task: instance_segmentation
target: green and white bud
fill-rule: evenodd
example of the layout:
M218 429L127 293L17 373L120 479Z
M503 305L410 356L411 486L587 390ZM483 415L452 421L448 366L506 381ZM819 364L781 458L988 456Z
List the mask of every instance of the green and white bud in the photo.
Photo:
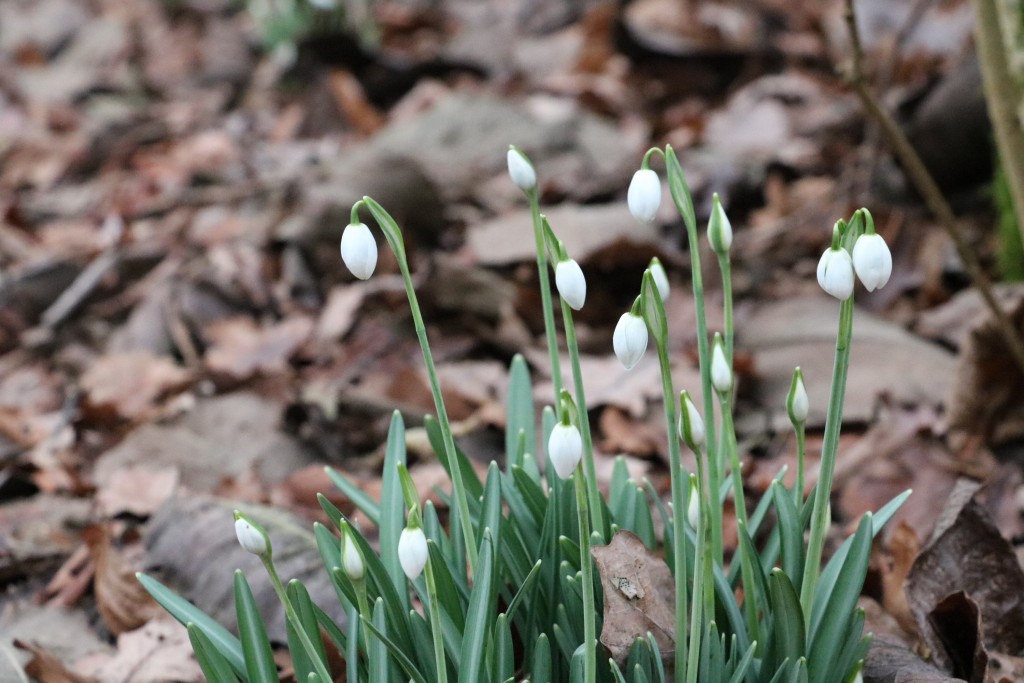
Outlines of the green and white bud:
M571 477L582 458L583 450L582 438L578 428L574 425L561 422L553 428L548 440L548 454L555 470L560 478L565 479Z
M512 180L519 188L525 192L535 189L537 183L537 179L535 169L523 153L511 145L507 154L507 164L509 174Z
M627 205L634 218L643 223L652 223L656 217L662 199L662 189L661 182L656 172L650 169L643 168L635 172L627 192Z
M403 570L406 575L411 581L419 577L427 563L429 552L424 530L420 526L412 527L407 526L400 534L397 550L398 557Z
M670 283L666 272L658 257L653 257L650 262L648 268L651 272L652 276L660 297L663 303L667 301L671 292Z
M556 286L560 296L571 308L578 311L583 307L586 296L586 281L582 270L577 262L571 258L559 262L555 269L555 276Z
M363 579L365 572L365 565L361 551L357 543L352 535L353 533L346 525L342 537L342 546L341 555L342 567L349 579L353 581L358 581Z
M728 253L732 243L733 235L731 224L722 206L717 193L713 194L713 206L709 222L708 231L708 238L713 251L720 255L724 255Z
M691 528L695 530L699 530L700 518L700 502L699 491L695 475L690 474L687 513L687 521Z
M680 437L695 454L703 447L706 437L704 421L688 393L685 389L680 395L681 408L678 429Z
M647 326L642 317L630 311L621 316L615 328L613 335L613 348L616 355L625 368L629 370L633 368L643 356L648 344L648 331Z
M852 295L854 287L854 268L850 254L842 247L828 248L822 255L817 266L817 280L822 289L832 296L842 301L846 300Z
M251 521L237 509L234 513L236 537L239 543L245 550L261 558L268 557L271 551L271 545L267 533L257 524Z
M720 334L716 333L714 341L714 347L712 353L711 380L716 391L721 394L724 394L731 390L733 385L733 374L732 369L725 355L723 342Z
M806 422L809 412L809 401L804 382L801 369L797 367L794 372L786 403L789 417L794 426L798 426Z
M340 248L342 258L346 266L358 279L367 280L372 274L376 265L378 253L376 243L368 227L363 223L351 223L344 230L341 241Z

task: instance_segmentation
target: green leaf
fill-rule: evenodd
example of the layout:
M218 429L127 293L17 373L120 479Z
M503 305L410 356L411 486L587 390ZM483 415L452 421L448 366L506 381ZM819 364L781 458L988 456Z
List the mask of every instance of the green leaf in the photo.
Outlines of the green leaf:
M667 318L661 297L649 268L644 273L641 288L641 296L643 317L650 331L655 343L662 349L667 342L668 335Z
M279 678L270 643L263 623L248 583L240 569L234 574L234 594L239 633L246 666L248 683L278 683Z
M757 550L745 527L742 523L737 522L737 530L742 554L741 561L750 561L751 574L755 585L749 587L744 584L744 601L751 599L756 600L757 610L764 614L768 614L768 585L761 564L757 559Z
M349 480L345 475L330 467L325 467L325 470L335 487L351 500L356 507L376 526L380 526L381 513L380 506L369 496L365 493L359 485ZM325 497L318 495L318 500L323 508L325 500L329 503ZM325 512L334 520L334 515L325 508ZM330 505L336 511L337 507Z
M352 605L347 609L347 616L350 632L345 651L347 681L358 682L360 666L359 647L360 636L359 631L361 625L364 631L367 627L360 617L358 606ZM364 632L364 642L367 637Z
M370 197L365 196L361 199L368 208L382 230L386 239L400 262L407 264L407 259L401 229L387 211L378 203ZM377 679L382 683L384 679Z
M757 643L752 643L745 651L742 658L737 665L728 683L741 683L746 675L751 666L756 649ZM734 641L735 644L735 636Z
M343 653L346 651L348 643L348 637L328 614L316 605L312 604L314 614L320 628L328 635L338 651ZM347 623L355 624L354 620Z
M500 471L495 461L491 461L488 471L484 492L482 498L481 510L477 534L479 535L483 529L489 529L491 533L492 543L501 548L502 516L501 480Z
M537 579L540 575L540 569L542 565L542 560L537 560L533 567L520 586L514 597L508 606L506 613L509 619L513 619L519 606L525 602L525 596L530 594L537 583Z
M230 664L225 657L220 654L206 635L195 624L190 622L186 626L191 644L197 661L206 679L211 683L237 683L238 679L235 675Z
M404 526L404 516L405 508L398 473L398 464L405 465L407 461L405 437L405 426L400 413L395 410L389 426L382 477L381 516L378 522L381 559L394 586L404 586L405 576L398 558L397 547L399 538ZM406 613L410 607L407 591L398 591L399 600Z
M793 585L800 585L803 573L804 553L803 543L804 537L800 514L797 510L791 495L780 482L776 480L772 483L771 488L778 519L777 527L779 532L782 567Z
M782 570L775 568L768 577L768 587L771 605L770 627L765 646L762 667L767 671L776 671L786 661L796 661L806 653L806 635L803 613L796 590L789 578Z
M857 663L866 655L865 640L870 643L871 635L864 636L863 631L865 623L865 611L861 608L857 608L847 630L841 649L834 662L833 672L846 672L846 680L850 679Z
M449 614L460 634L465 630L465 611L468 600L466 595L454 580L446 560L435 542L429 540L428 547L431 565L433 569L436 589L441 609Z
M484 529L481 538L481 548L468 610L459 660L459 683L477 683L485 680L487 674L484 658L490 623L493 622L494 603L496 594L495 585L495 555L493 539L490 529Z
M511 473L515 488L530 511L538 527L542 525L544 516L548 506L548 500L539 484L531 478L529 474L519 467L513 467Z
M552 683L552 673L551 650L547 635L542 632L538 637L532 651L531 674L530 679L531 683Z
M512 636L509 620L506 613L498 614L491 641L490 653L492 658L491 675L491 681L497 683L505 680L514 675L514 658Z
M237 676L244 679L246 675L246 668L241 643L224 627L199 609L193 604L175 593L158 581L147 575L140 573L135 575L149 595L181 624L187 627L189 623L202 632L214 649L230 664L232 669Z
M685 226L689 232L696 231L696 219L691 194L677 156L672 146L666 146L665 160L666 164L670 193L678 211L684 220ZM695 248L696 244L690 247Z
M369 682L386 683L390 676L390 662L388 654L389 650L393 652L396 648L389 648L388 644L390 640L387 635L386 610L383 599L378 598L372 609L372 618L369 622L364 618L360 621L372 631L376 637L367 639L368 671Z
M320 661L327 668L327 656L314 608L308 592L301 582L294 580L288 583L286 590L287 596L292 604L299 622L315 649ZM296 674L297 680L303 681L307 680L310 674L315 672L316 668L309 654L300 639L295 627L289 619L286 623L287 638Z
M460 470L462 474L463 484L471 504L483 494L483 485L469 460L460 448L456 444L456 457L459 458ZM428 415L424 419L424 424L431 446L450 478L452 474L451 466L447 459L447 455L440 426L436 418Z
M506 467L509 472L513 466L522 466L518 458L519 444L520 440L525 441L527 451L532 452L536 445L535 424L535 411L530 374L526 361L520 353L513 357L510 367L507 400L507 413L505 439Z

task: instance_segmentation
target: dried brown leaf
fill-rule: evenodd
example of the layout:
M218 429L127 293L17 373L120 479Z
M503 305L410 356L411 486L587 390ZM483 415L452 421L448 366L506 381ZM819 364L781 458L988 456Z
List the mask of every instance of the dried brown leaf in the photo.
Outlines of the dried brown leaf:
M636 535L627 531L618 531L607 546L597 546L590 550L599 572L604 593L604 615L600 642L608 648L612 656L619 664L623 664L635 639L645 637L648 632L652 633L658 644L663 658L671 659L675 642L674 581L666 562L650 551Z
M898 639L887 635L881 635L874 639L862 672L865 683L960 683L960 679L954 678L922 659Z
M110 415L129 420L140 419L151 413L165 396L186 386L192 379L191 373L175 364L169 357L153 355L143 350L109 354L100 358L82 376L81 385L86 394L86 402L91 412L98 416Z
M106 480L96 493L95 500L101 512L109 518L125 512L141 517L146 517L153 513L159 506L174 494L179 482L179 472L177 467L148 467L140 465L132 465L115 470Z
M134 549L136 556L141 548L137 545L132 548L122 550L114 547L107 526L97 524L87 528L83 534L95 564L94 591L99 612L111 633L118 635L138 628L161 613L161 609L149 595L136 578L135 573L139 568L128 556Z
M284 371L290 358L310 336L313 330L313 321L306 317L294 317L273 325L262 327L247 317L236 317L215 323L206 330L212 344L205 354L206 365L212 371L225 374L237 380L247 379L258 373L266 374Z
M78 663L75 669L101 681L118 681L122 683L162 683L166 681L176 681L185 683L198 682L204 680L200 669L192 655L192 649L186 630L179 624L167 617L152 620L140 628L122 634L118 637L116 655L96 655Z

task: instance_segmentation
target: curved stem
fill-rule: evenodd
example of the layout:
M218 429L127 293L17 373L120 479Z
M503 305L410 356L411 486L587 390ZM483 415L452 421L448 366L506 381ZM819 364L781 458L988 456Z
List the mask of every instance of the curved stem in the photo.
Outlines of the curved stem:
M286 618L295 631L318 675L322 681L332 681L330 674L302 624L287 594L271 559L263 556L263 562L275 591L285 610Z
M815 589L819 574L828 517L828 509L838 444L849 364L854 306L852 296L841 304L833 374L818 481L816 486L812 511L810 534L800 596L801 605L808 624L813 603Z
M584 683L596 683L596 611L594 591L594 579L592 563L590 555L590 534L588 513L587 490L582 478L583 474L579 467L574 474L580 542L580 556L582 576L582 585L584 620L584 644L585 648L584 667Z
M561 307L569 357L572 369L579 423L584 449L583 465L586 478L586 486L591 527L603 538L607 538L608 533L604 521L602 499L598 490L591 432L579 356L578 346L572 314L572 310L564 300L561 300Z
M447 667L441 627L440 610L441 606L437 594L436 584L431 561L429 557L425 567L425 580L428 593L432 636L437 677L438 683L447 683Z

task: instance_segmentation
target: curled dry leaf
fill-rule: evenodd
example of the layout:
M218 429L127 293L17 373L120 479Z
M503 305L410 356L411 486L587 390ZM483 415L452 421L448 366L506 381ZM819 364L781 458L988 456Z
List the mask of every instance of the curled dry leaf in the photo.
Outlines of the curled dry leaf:
M960 679L953 678L931 664L927 663L897 638L889 635L881 635L875 638L864 665L863 674L864 683L960 683Z
M608 648L612 656L620 665L625 663L631 646L636 638L644 637L651 632L659 645L664 661L670 661L674 652L675 630L674 602L675 598L674 580L665 561L650 551L636 535L627 531L618 531L608 545L593 547L591 552L600 574L604 597L604 614L600 642Z
M94 590L100 615L111 632L116 635L138 628L161 613L160 609L135 577L135 572L138 568L128 555L134 552L137 556L141 548L137 545L124 550L115 548L107 528L97 524L87 528L83 534L95 564Z
M204 357L209 370L225 374L237 380L244 380L258 373L272 373L285 371L288 361L313 332L314 323L308 317L294 317L273 325L262 327L247 317L238 317L214 323L205 331L213 344Z
M186 386L191 380L191 373L175 364L169 357L153 355L143 351L132 351L109 354L101 358L88 369L81 378L81 385L86 394L87 406L94 415L134 420L142 418L153 411L163 397Z

